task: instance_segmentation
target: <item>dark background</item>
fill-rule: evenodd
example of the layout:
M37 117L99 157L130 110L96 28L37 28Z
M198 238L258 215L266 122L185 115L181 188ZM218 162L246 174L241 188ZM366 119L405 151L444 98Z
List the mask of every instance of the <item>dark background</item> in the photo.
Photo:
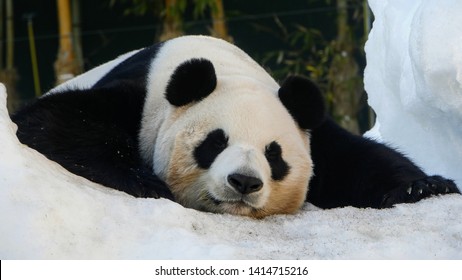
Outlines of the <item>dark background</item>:
M231 14L227 23L230 35L234 38L234 43L248 53L258 61L266 51L285 47L277 37L277 26L274 19L275 15L287 26L298 24L320 28L326 38L332 38L335 34L335 26L331 21L335 19L335 8L326 7L323 1L292 0L288 1L275 0L271 1L259 0L248 1L236 0L226 0L224 4L227 14ZM86 71L123 53L153 44L160 31L160 21L152 15L147 14L143 16L125 15L125 5L116 5L109 7L108 1L81 0L81 16L82 44ZM58 29L56 5L56 1L46 1L14 0L15 22L15 62L19 77L17 84L17 90L24 99L33 98L33 84L27 30L27 22L22 16L34 12L33 22L41 83L44 92L53 87L55 81L53 65L56 58L58 47ZM206 19L194 19L192 15L185 18L185 30L187 34L208 34L208 28L210 21Z

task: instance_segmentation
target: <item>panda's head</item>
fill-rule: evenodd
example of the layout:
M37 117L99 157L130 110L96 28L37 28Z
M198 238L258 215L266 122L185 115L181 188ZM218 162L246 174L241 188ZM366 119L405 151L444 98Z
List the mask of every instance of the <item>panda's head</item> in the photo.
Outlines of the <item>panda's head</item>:
M304 202L312 169L308 130L320 124L324 117L324 109L322 97L316 86L304 78L294 77L287 79L279 90L245 77L225 76L217 78L213 64L207 59L194 59L183 63L175 69L165 89L165 97L170 107L160 128L155 142L153 163L155 172L169 184L176 200L184 206L204 211L252 216L258 218L273 214L292 213L299 209Z

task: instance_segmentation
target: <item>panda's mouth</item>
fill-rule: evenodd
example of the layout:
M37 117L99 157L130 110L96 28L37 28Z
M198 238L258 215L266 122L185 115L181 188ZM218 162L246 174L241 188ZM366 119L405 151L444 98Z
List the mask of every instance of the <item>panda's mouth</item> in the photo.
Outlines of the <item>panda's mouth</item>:
M216 206L220 205L223 201L217 199L209 193L208 194L209 201L210 199Z
M258 209L249 202L245 200L247 199L243 196L239 198L233 199L222 200L217 198L209 192L207 194L207 198L216 206L232 206L237 207L248 208L256 210L256 209Z

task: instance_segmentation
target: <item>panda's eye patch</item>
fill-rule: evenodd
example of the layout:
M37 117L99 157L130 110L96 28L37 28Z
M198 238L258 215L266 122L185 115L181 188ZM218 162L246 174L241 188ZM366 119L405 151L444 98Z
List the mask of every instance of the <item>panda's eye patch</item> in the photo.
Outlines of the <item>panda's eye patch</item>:
M194 157L197 163L200 168L207 169L211 166L215 159L223 150L227 148L228 144L228 138L222 129L217 129L210 132L202 142L195 148L194 153Z
M288 174L289 170L289 166L284 160L282 157L282 149L280 145L276 142L274 141L265 147L265 156L268 161L270 165L272 174L271 175L273 180L281 180Z

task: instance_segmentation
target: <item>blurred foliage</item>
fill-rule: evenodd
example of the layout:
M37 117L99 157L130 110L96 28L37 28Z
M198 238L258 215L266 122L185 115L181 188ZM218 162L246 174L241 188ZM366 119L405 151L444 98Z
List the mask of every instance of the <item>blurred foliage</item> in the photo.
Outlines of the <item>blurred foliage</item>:
M299 25L294 25L290 29L281 22L276 16L274 20L279 28L278 30L272 30L261 27L256 27L261 30L266 30L273 33L276 37L280 39L283 44L281 49L267 52L261 57L260 61L263 65L268 66L273 69L272 74L277 80L282 80L289 75L295 74L300 75L307 75L312 79L321 84L326 84L327 80L327 75L332 57L333 53L332 43L324 38L320 30Z
M325 94L326 104L331 116L342 126L355 133L361 133L358 121L358 115L366 108L365 93L363 89L361 68L360 64L365 61L363 48L368 30L363 29L364 25L363 11L369 7L363 5L364 0L340 0L334 1L324 0L325 4L330 5L334 10L331 21L337 25L335 38L327 39L321 31L321 27L313 26L304 26L297 24L285 24L277 17L273 18L278 29L272 29L266 26L256 25L257 30L270 33L280 41L281 45L279 49L269 51L260 56L259 60L267 69L274 69L270 72L278 80L282 80L289 75L304 75L315 81Z
M109 7L113 7L118 4L125 6L124 13L126 15L145 15L152 12L155 16L159 16L161 11L163 10L163 1L157 0L109 0ZM187 0L183 0L184 3Z
M166 12L165 0L109 0L109 6L113 7L118 4L124 5L125 9L124 11L125 15L145 15L151 13L158 17L164 16ZM174 15L183 16L188 6L191 5L193 6L193 14L194 18L205 18L207 10L216 10L216 0L176 0L175 5L169 6L169 12Z
M184 32L184 22L187 15L187 9L190 9L193 19L206 18L210 15L213 23L213 27L209 29L211 34L223 38L227 40L231 40L226 27L224 20L226 20L219 15L224 14L222 0L109 0L109 6L113 7L118 4L125 6L124 15L135 15L142 16L151 13L157 18L163 20L163 30L159 37L161 41L182 35Z

